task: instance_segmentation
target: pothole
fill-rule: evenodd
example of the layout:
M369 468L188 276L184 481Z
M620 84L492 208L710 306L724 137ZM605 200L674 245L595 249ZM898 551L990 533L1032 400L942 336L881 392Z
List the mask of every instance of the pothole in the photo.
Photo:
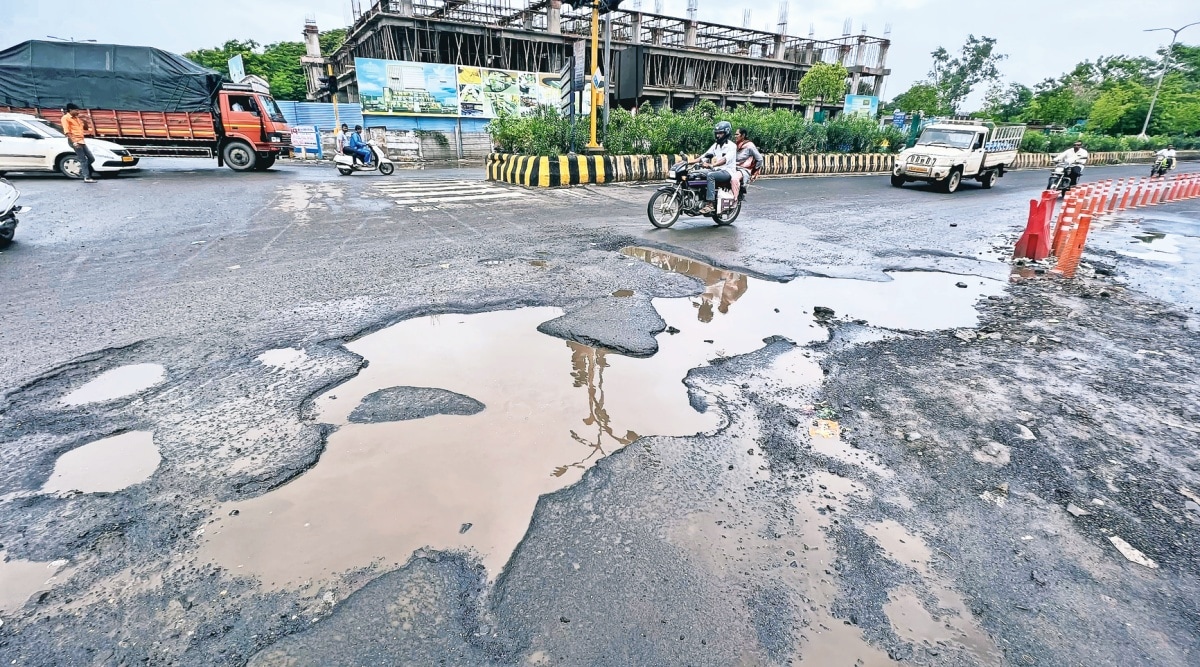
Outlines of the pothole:
M653 305L667 325L652 357L636 358L538 333L538 325L562 314L555 308L531 308L466 315L440 315L407 320L345 345L369 363L355 378L315 399L321 421L337 425L318 464L296 480L261 497L220 506L208 532L201 557L275 586L327 577L352 568L403 564L417 548L472 550L495 578L525 533L539 497L575 483L595 462L646 435L687 436L719 428L723 416L694 407L684 380L689 371L717 359L754 352L771 336L783 336L801 345L826 339L828 332L811 314L817 304L835 308L840 316L866 318L881 327L916 330L974 325L974 302L983 294L1003 291L1004 283L947 274L896 273L888 283L804 278L785 284L769 282L660 251L629 247L625 253L665 269L699 278L706 286L698 297L654 299ZM418 390L449 404L482 405L482 409L412 411L407 401ZM281 367L295 361L277 350L262 362ZM837 442L828 442L826 454L857 458ZM371 419L350 417L372 395ZM819 369L808 360L805 366L819 379ZM379 421L389 411L405 418ZM955 285L970 280L968 290Z
M76 406L112 400L132 395L154 386L164 381L166 377L166 369L158 364L146 363L121 366L108 370L63 397L61 403L71 406Z
M67 452L57 459L53 472L42 488L41 493L62 493L74 491L89 493L116 492L148 479L158 467L161 458L150 431L132 431L92 442Z
M265 351L255 359L264 365L280 370L293 370L302 366L309 358L307 354L304 350L295 348L280 348Z
M68 567L68 561L38 562L10 559L5 552L0 552L0 611L16 611L31 597L40 591L48 589L71 576L73 569Z
M621 252L626 255L647 262L659 268L699 279L707 286L696 305L701 322L715 309L723 313L728 312L736 302L771 302L771 309L752 308L754 316L770 318L799 310L811 312L817 306L833 309L835 317L852 320L862 319L877 327L898 330L934 330L973 326L979 322L975 304L982 297L1001 294L1006 287L1005 281L940 272L916 271L886 272L890 280L881 282L805 276L782 283L753 278L736 272L713 267L697 260L669 252L639 247L626 247ZM736 321L738 326L747 327L746 313L740 313Z

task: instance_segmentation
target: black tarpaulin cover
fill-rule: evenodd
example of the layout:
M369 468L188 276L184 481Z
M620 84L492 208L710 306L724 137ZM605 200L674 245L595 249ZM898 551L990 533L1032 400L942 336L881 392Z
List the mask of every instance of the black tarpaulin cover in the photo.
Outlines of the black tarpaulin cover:
M209 111L222 79L221 75L175 54L149 47L33 40L24 42L0 52L0 105L59 109L71 101L86 109L106 109L140 111Z

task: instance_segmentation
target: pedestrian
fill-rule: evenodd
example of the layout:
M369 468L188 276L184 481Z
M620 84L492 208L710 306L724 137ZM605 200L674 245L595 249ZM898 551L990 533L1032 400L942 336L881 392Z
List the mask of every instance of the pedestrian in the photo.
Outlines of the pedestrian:
M65 113L62 119L63 132L67 135L69 145L75 152L80 164L81 175L85 183L95 183L92 167L94 161L94 157L86 143L85 132L90 129L88 122L85 118L80 118L80 108L75 103L68 103L64 109Z

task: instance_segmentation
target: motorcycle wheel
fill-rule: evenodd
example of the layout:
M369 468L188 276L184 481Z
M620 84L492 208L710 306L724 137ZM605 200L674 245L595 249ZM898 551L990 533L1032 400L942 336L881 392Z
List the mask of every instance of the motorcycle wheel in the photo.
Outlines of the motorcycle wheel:
M338 171L342 176L347 176L353 173L353 169L349 167L345 167L339 166Z
M657 191L648 202L647 214L650 221L656 228L663 229L671 227L680 217L682 206L674 191Z
M740 214L742 206L742 202L738 201L735 206L727 210L720 214L714 214L713 217L714 222L719 226L727 226L732 224Z
M11 242L15 235L15 227L4 226L0 226L0 248L8 246Z
M391 175L394 171L394 164L388 162L379 164L379 170L381 174L385 175Z

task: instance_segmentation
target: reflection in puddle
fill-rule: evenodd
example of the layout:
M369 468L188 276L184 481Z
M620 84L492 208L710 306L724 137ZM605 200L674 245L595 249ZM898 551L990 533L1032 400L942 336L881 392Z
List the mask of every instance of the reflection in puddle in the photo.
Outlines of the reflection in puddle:
M74 406L111 400L135 394L160 383L165 379L165 368L157 364L146 363L123 366L108 370L60 399L64 404Z
M70 577L74 568L67 568L68 561L60 560L47 563L17 560L8 560L5 552L0 551L0 611L13 611L19 608L32 596L40 591L48 589L55 584Z
M623 298L632 297L634 294L634 290L628 289L619 289L613 292L612 292L611 296L619 298Z
M115 492L146 480L153 474L162 460L150 431L133 431L95 441L67 452L57 459L53 473L41 489L42 493L58 493L76 491L88 493Z
M760 303L770 302L767 317L777 308L782 316L798 309L810 311L817 305L833 308L837 316L846 319L864 319L876 327L903 330L931 330L973 326L978 322L974 303L984 296L1002 293L1006 286L1003 281L938 272L889 272L890 281L880 282L814 277L801 277L785 283L755 279L736 272L716 268L693 259L668 252L629 246L621 252L663 269L697 278L705 284L705 292L693 300L699 322L711 322L713 310L724 314L730 311L734 303L751 298ZM745 313L740 313L735 322L745 326ZM967 282L967 290L956 287L958 282Z
M204 548L205 558L278 586L382 562L400 564L419 548L474 550L494 578L524 535L538 497L575 483L591 464L645 435L687 436L720 427L722 416L693 409L683 377L712 360L762 349L764 338L780 334L802 345L827 338L827 331L808 314L816 304L837 308L841 316L870 318L878 326L904 328L968 326L976 322L972 303L982 294L1003 290L1003 283L988 280L972 291L953 287L960 275L903 273L881 283L805 278L784 284L762 281L666 253L630 247L625 254L701 279L706 287L700 296L652 301L673 335L659 336L659 351L650 358L633 358L538 333L536 326L561 314L557 309L540 308L415 318L375 332L345 346L369 362L356 377L315 400L322 421L336 425L318 465L294 481L263 496L219 508ZM435 388L471 397L487 407L476 415L439 415L402 422L352 423L348 417L365 397L381 389L400 386ZM801 371L820 377L818 366L804 358Z

